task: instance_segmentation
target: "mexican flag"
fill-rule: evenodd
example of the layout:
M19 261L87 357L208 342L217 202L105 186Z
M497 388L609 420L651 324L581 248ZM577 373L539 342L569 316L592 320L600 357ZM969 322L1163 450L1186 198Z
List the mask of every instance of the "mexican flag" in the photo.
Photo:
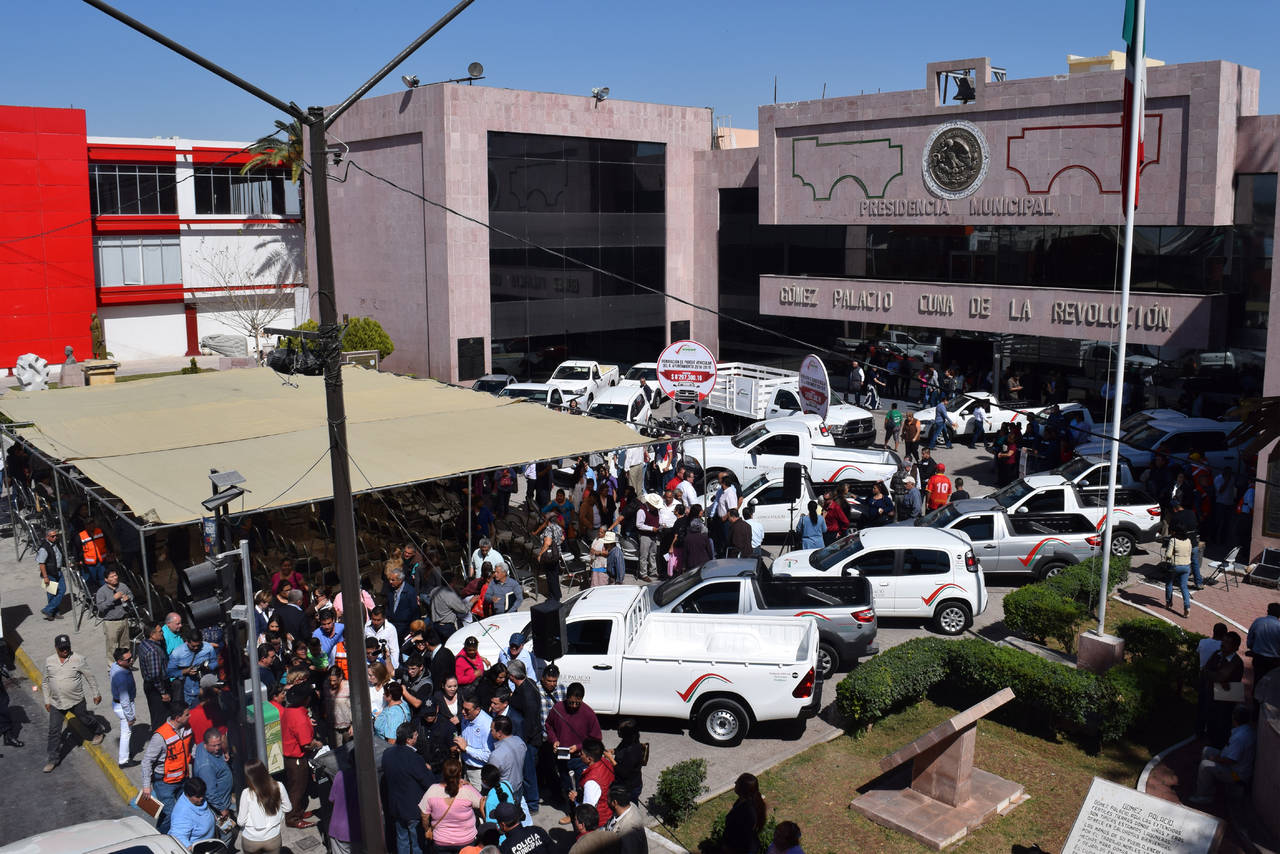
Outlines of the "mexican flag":
M1140 181L1140 167L1144 160L1143 135L1145 97L1146 93L1145 36L1145 0L1126 0L1123 30L1123 37L1127 45L1122 124L1122 188L1127 186L1129 159L1131 117L1137 116L1137 155L1134 167L1136 171L1134 204L1136 209L1138 202L1138 185Z

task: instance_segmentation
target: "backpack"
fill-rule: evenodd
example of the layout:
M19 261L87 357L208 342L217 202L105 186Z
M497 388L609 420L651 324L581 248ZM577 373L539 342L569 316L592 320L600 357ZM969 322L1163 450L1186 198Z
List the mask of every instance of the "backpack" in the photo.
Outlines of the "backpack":
M515 487L515 481L510 468L503 468L498 478L497 487L504 491L514 491Z

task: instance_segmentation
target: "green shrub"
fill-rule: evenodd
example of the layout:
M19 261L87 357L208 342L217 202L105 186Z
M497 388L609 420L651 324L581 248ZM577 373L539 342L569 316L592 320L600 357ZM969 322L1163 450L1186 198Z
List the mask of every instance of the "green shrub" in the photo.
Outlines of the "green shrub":
M719 851L723 838L728 812L721 812L716 815L708 832L708 836L699 844L699 850ZM767 815L764 823L758 835L759 851L767 851L772 843L778 820L772 815Z
M195 357L192 357L188 366L181 369L180 373L184 375L191 375L200 373L200 368L199 368Z
M705 784L707 769L706 759L686 759L667 767L660 772L655 795L651 804L667 823L677 825L693 813L697 805L698 798L709 790Z
M1131 662L1160 672L1169 688L1169 693L1176 694L1183 686L1196 682L1199 671L1198 643L1205 637L1197 633L1189 632L1155 617L1139 617L1119 623L1115 629L1117 635L1125 641L1125 650Z
M1045 584L1038 583L1027 585L1006 595L1003 601L1004 622L1012 632L1040 643L1052 638L1060 642L1066 651L1073 652L1078 627L1086 613L1083 606Z
M1101 584L1101 565L1100 556L1096 556L1066 568L1058 575L1045 581L1040 584L1083 606L1091 614L1096 614ZM1111 557L1108 575L1108 595L1121 585L1127 582L1130 562L1129 557Z
M946 676L949 642L940 638L917 638L882 652L853 670L838 684L836 703L841 713L855 726L864 726L924 698L930 688Z
M347 351L377 351L381 359L387 358L395 349L392 340L377 320L365 316L350 319L342 339L342 350Z

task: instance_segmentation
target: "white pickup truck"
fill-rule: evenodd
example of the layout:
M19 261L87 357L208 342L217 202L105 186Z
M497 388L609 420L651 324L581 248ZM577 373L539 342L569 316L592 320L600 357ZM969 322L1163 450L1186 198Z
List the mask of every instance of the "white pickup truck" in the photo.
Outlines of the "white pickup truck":
M544 405L553 410L559 410L566 407L569 399L559 388L543 383L511 383L498 392L497 397L521 399Z
M584 411L589 408L599 393L608 388L618 385L620 378L618 367L614 365L603 365L594 361L568 360L560 363L552 374L547 384L560 389L567 399L578 398L578 407Z
M555 659L563 686L577 681L585 686L585 701L599 714L658 717L690 720L694 735L718 746L736 746L757 721L806 719L818 713L821 693L816 671L819 642L818 630L813 618L651 613L651 598L641 586L619 585L591 588L567 600L562 606L565 624L564 655ZM528 611L495 616L467 625L450 637L445 646L456 653L468 637L478 637L480 655L494 662L514 631L531 636L531 619Z
M991 494L989 498L1012 514L1083 514L1094 526L1096 531L1102 531L1107 521L1106 492L1083 492L1071 481L1059 474L1039 474L1021 478ZM1134 488L1117 488L1115 496L1115 514L1112 524L1111 555L1117 557L1130 556L1135 545L1154 540L1159 529L1161 510L1156 500L1141 490Z
M848 483L855 491L868 490L873 482L887 483L899 469L900 459L893 451L837 447L825 422L820 417L811 414L761 421L732 436L715 436L686 443L686 453L713 478L723 471L731 472L741 484L751 483L763 474L782 476L785 464L789 462L799 463L808 469L810 476L825 483Z
M797 372L747 363L718 363L715 384L704 405L721 425L736 429L755 421L792 416L801 413ZM835 443L863 447L871 443L875 436L875 419L869 411L847 403L838 393L832 393L826 420Z
M991 392L973 391L957 395L947 402L948 416L955 436L966 436L973 433L976 423L973 412L980 404L984 411L984 430L986 434L992 434L1005 424L1021 424L1025 430L1030 417L1037 415L1046 415L1051 407L1043 406L1039 407L1019 406L1015 409L1003 407ZM1078 403L1065 403L1059 405L1061 416L1069 427L1078 428L1086 435L1093 431L1094 424L1090 411ZM924 436L931 429L935 415L935 408L931 407L916 412L916 417L921 423Z

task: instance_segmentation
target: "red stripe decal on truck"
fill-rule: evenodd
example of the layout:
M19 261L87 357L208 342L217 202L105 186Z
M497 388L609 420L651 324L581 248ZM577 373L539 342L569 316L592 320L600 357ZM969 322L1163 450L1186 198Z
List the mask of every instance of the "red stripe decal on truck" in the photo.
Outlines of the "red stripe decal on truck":
M706 673L696 678L688 687L684 692L677 691L678 696L685 702L688 702L699 686L705 681L709 679L718 679L728 684L732 684L731 680L716 673Z

